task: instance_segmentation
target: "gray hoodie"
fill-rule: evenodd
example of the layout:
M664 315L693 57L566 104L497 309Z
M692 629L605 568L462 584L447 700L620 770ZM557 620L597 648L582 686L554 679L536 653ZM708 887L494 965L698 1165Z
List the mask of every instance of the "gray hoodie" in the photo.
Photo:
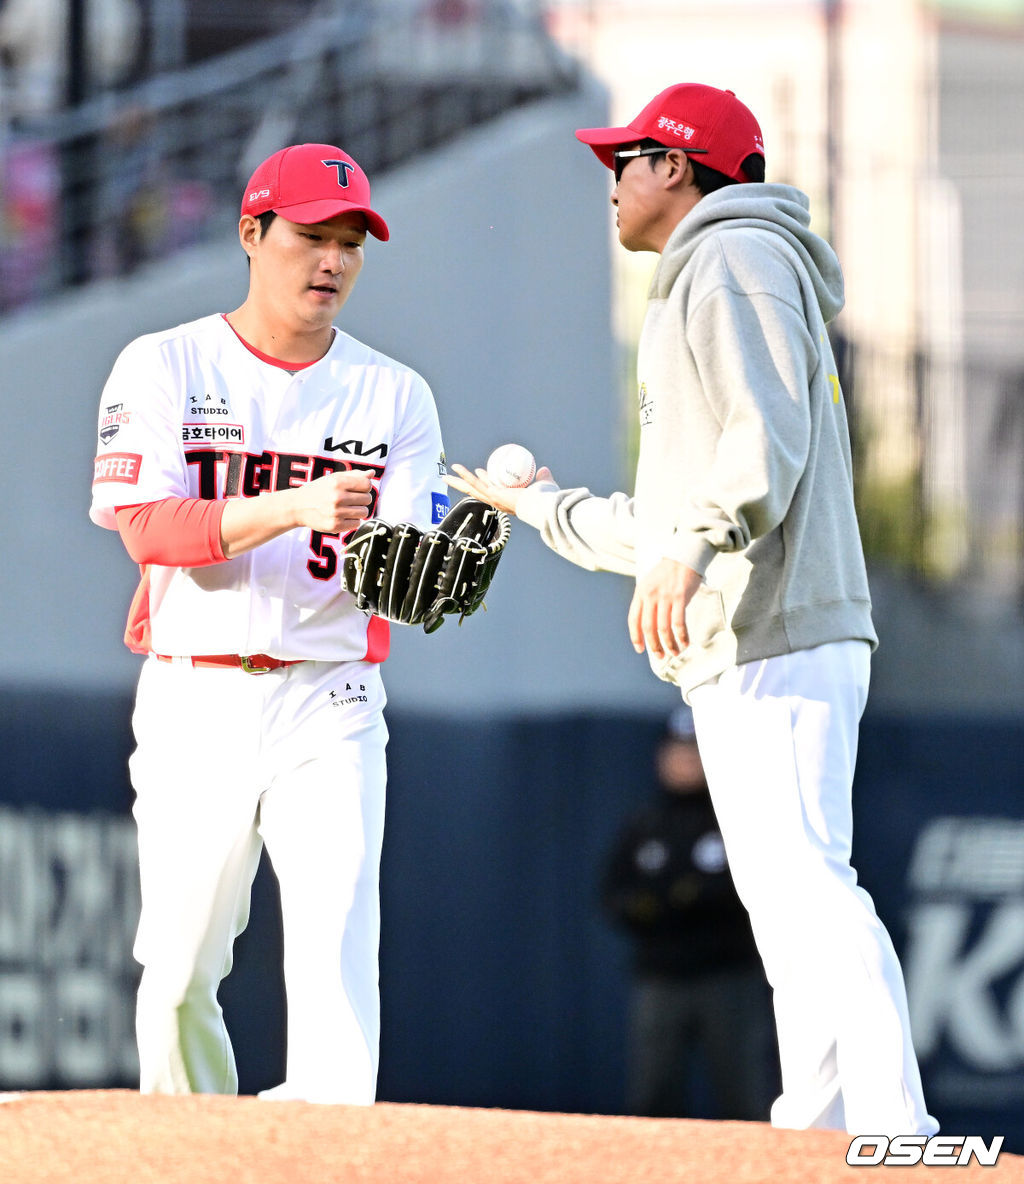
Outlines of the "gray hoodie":
M679 685L684 694L734 665L839 640L862 639L877 645L854 503L847 417L826 327L843 306L843 282L838 260L829 245L809 230L809 202L797 189L775 184L742 184L718 190L699 201L671 235L652 279L638 357L640 444L634 496L593 497L587 489L563 489L541 482L522 495L517 511L557 553L585 568L642 576L664 556L679 561L704 577L686 612L690 645L681 656L651 663L658 676Z

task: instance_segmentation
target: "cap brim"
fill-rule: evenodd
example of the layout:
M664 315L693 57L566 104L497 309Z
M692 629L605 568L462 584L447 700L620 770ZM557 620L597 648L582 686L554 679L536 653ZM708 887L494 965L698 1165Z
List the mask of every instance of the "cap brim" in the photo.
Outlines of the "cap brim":
M614 166L613 151L617 147L644 139L644 135L633 128L627 127L595 128L579 129L574 133L580 141L590 146L601 162L611 170Z
M276 213L285 219L304 225L309 225L326 222L343 214L352 213L359 213L364 215L367 221L367 231L383 242L389 240L389 230L384 220L376 213L364 205L349 203L333 200L316 200L287 206L283 205L273 207Z

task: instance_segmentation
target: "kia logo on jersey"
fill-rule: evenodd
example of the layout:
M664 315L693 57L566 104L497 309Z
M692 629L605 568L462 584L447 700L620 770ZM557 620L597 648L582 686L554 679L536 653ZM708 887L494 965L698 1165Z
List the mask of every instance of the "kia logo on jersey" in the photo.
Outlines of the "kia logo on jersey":
M328 436L323 443L326 451L366 457L376 454L383 460L388 454L388 447L386 443L382 443L374 445L364 445L363 441L356 439L349 439L335 442L333 436Z

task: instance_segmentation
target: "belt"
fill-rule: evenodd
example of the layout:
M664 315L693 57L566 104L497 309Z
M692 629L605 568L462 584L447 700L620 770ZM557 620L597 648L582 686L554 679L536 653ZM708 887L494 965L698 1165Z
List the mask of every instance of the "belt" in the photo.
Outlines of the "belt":
M282 660L264 654L244 655L211 655L175 657L158 654L154 656L159 660L166 662L188 664L197 668L238 668L250 674L263 674L273 670L297 664L304 659Z

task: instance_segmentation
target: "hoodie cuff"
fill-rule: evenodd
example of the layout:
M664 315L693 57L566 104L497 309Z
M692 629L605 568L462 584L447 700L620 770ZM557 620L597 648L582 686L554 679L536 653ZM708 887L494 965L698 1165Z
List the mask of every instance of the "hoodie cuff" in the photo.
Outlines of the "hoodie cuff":
M539 481L528 486L519 496L516 503L516 517L536 529L542 530L554 505L554 495L562 491L558 485L551 481Z
M680 563L694 571L703 578L709 565L717 553L716 549L699 535L688 532L676 531L663 550L663 557Z

